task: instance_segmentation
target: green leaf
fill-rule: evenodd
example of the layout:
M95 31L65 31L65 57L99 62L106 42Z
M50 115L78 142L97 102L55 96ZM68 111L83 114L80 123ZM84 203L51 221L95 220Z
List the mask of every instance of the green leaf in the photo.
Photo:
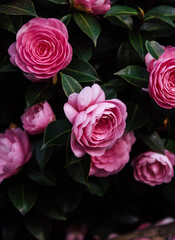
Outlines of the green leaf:
M106 85L110 86L114 88L115 88L117 93L123 91L127 86L127 85L126 81L123 81L123 79L119 77L115 77L117 78L114 78L110 80L107 82L106 81Z
M51 230L51 223L50 219L47 218L43 215L44 214L40 215L35 212L31 213L33 214L27 215L25 220L26 226L29 231L35 238L35 239L40 240L47 240L49 239L49 235Z
M127 67L126 68L121 70L114 74L115 75L117 75L121 77L131 84L135 86L143 88L147 88L148 86L149 78L149 74L144 67L137 66L132 65Z
M117 98L116 89L111 87L112 86L110 86L106 84L102 85L101 86L102 89L105 93L105 98L108 99L112 99Z
M147 51L151 54L151 56L157 60L164 52L164 50L160 44L154 41L146 41L145 43Z
M142 140L151 150L159 152L163 154L164 154L164 146L163 142L160 137L158 133L155 131L149 136L147 136L141 137Z
M143 39L140 33L138 32L129 32L129 39L131 43L131 44L138 53L142 59L143 61L146 53L146 51L145 44Z
M43 144L42 149L43 149L49 146L62 146L66 145L68 136L71 131L70 126L66 121L61 120L57 120L50 123L47 127L44 134Z
M94 68L89 63L79 59L73 59L67 68L66 68L61 72L72 77L79 82L89 82L100 81L98 76Z
M75 12L77 13L73 13L73 17L76 23L83 32L93 41L95 46L96 46L98 37L99 37L101 30L101 28L96 18L92 16L87 14L81 13Z
M54 186L56 185L55 180L55 178L53 174L50 169L46 169L42 172L40 172L34 169L30 168L27 172L26 174L30 179L36 183L37 183L44 186Z
M107 178L96 178L94 179L89 179L89 186L88 191L93 195L94 195L98 196L103 197L104 195L107 191L109 186L109 182Z
M174 20L175 18L175 8L169 5L161 5L154 7L150 9L150 10L146 12L145 17L145 21L154 18L154 14L160 14L166 17L169 17Z
M12 184L11 184L8 190L9 197L11 201L21 214L24 215L28 212L29 212L35 203L37 199L37 191L34 185L26 182L20 181L16 181Z
M53 148L49 147L51 148L48 148L41 150L42 144L43 141L41 139L36 146L36 160L41 170L43 171L43 170L50 158L51 157Z
M34 6L31 0L15 0L11 2L5 2L0 4L0 13L4 13L10 15L28 15L37 17Z
M115 16L111 16L107 18L107 19L113 23L118 25L127 29L132 30L133 25L133 21L132 17L131 17L127 15L123 15L119 16L121 15L117 16L117 15Z
M22 21L22 16L9 16L5 14L0 14L0 28L6 30L15 34L16 34L21 25Z
M0 72L12 72L17 71L17 69L14 65L13 66L9 60L9 56L6 56L0 64Z
M85 184L83 185L89 186L88 179L89 172L91 163L91 160L89 155L85 155L79 160L81 161L75 162L76 163L70 165L67 169L68 172L71 178L78 183Z
M91 57L92 55L92 48L91 44L88 43L90 42L83 40L83 42L81 38L80 40L76 40L76 42L73 42L72 45L74 52L77 56L80 59L87 62Z
M70 14L64 16L59 20L62 21L67 27L69 23L72 15Z
M125 6L117 5L113 6L112 6L105 15L104 17L112 16L121 15L128 15L132 16L131 15L135 16L139 14L138 13L135 9Z
M68 4L69 3L68 0L49 0L49 2L52 2L59 5Z
M70 94L75 93L79 93L82 89L81 85L73 78L72 77L62 73L60 73L61 75L62 86L65 94L66 94L67 98Z
M157 13L157 14L152 15L154 16L154 20L155 19L161 20L160 21L165 23L173 27L174 28L175 28L175 24L174 23L171 19L171 18L165 16Z
M175 140L169 139L165 146L166 149L175 154ZM166 141L166 140L165 139L165 141Z
M127 108L128 116L126 120L126 128L127 132L140 128L146 124L148 120L148 112L144 110L144 108L142 106L136 105L133 103L129 103L128 105L127 103Z
M55 94L55 87L52 85L47 84L39 82L38 83L34 83L29 86L25 94L26 104L27 102L27 107L30 107L36 104L41 102L46 101L50 98Z

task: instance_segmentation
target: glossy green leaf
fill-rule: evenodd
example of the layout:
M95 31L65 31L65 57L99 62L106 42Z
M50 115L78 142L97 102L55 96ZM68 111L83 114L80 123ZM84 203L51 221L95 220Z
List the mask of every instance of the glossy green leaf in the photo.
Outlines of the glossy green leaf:
M22 21L22 16L9 16L5 14L0 14L0 28L6 30L15 34L16 34L21 25Z
M127 67L126 68L121 70L114 74L121 77L131 84L135 86L143 88L147 88L148 86L149 78L149 74L144 67L136 66L132 65Z
M101 30L100 24L98 22L96 18L90 15L82 13L76 12L77 13L73 13L73 17L76 23L83 32L93 41L95 46L96 46L98 37L99 37Z
M88 177L91 163L90 156L88 155L83 156L80 160L81 161L75 162L76 163L70 165L67 169L68 172L71 178L78 183L79 183L83 184L87 186L89 185L88 181Z
M92 55L92 48L91 44L88 44L90 43L84 40L82 42L81 38L80 40L78 40L72 44L73 49L75 54L76 54L78 58L82 60L88 62Z
M46 218L43 214L41 215L38 214L34 212L33 213L27 216L25 220L26 226L28 230L32 235L35 239L40 240L47 240L49 239L49 235L51 230L51 223L50 219Z
M52 2L59 5L68 4L69 3L68 0L49 0L49 2Z
M146 53L145 43L144 39L143 39L141 34L138 32L129 32L129 39L131 43L131 44L138 53L142 59L143 61Z
M103 197L104 195L107 191L109 186L109 182L107 178L98 178L94 179L90 179L89 182L89 186L88 191L93 195L94 195L98 196Z
M133 16L131 15L135 16L138 15L138 12L134 9L126 6L116 5L114 6L112 6L105 15L104 17L119 15L129 15Z
M31 106L41 102L46 101L50 98L55 94L55 87L52 85L47 84L39 82L38 83L34 83L29 86L25 94L26 104L27 102L27 107L31 107Z
M59 20L62 21L67 27L69 23L72 15L70 14L64 16Z
M94 68L89 63L79 59L73 59L70 64L69 64L67 68L66 68L61 72L72 77L77 81L80 82L89 82L100 81L98 76Z
M50 158L51 157L53 148L51 147L41 150L41 149L43 142L41 139L36 146L36 160L41 170L43 171L43 170Z
M155 19L161 20L160 21L165 23L173 27L174 28L175 28L175 24L174 23L171 19L171 18L168 17L157 13L157 14L152 15L154 18Z
M11 201L21 214L24 215L28 212L29 212L35 203L37 199L37 191L34 185L27 182L20 181L16 181L12 184L11 184L8 190L9 197Z
M116 89L111 87L112 86L110 86L106 84L102 85L101 86L102 89L105 93L105 97L106 99L110 99L117 98Z
M159 135L155 130L150 136L145 136L141 138L142 140L151 150L159 152L163 154L164 154L164 145L162 140Z
M45 186L54 186L56 185L55 180L55 178L53 174L50 169L46 169L42 172L40 172L34 169L30 168L27 172L26 175L33 181L38 184Z
M146 41L145 43L147 51L151 54L151 56L157 60L164 52L164 50L160 44L154 41Z
M127 85L126 81L123 81L123 79L119 77L115 77L117 78L114 78L110 80L107 82L106 81L106 85L110 86L114 88L115 88L117 93L123 91L127 86Z
M154 7L147 11L145 15L145 20L149 20L153 18L154 18L154 14L160 14L166 17L169 17L174 20L175 18L175 8L169 5L161 5Z
M109 16L107 19L113 23L118 25L127 29L132 30L133 26L133 21L132 17L131 17L127 15L123 15L119 16L121 15L117 15L115 16Z
M70 124L65 121L61 120L57 120L50 123L47 127L44 134L43 144L42 149L43 149L49 146L61 146L66 145L68 136L71 131L71 127Z
M6 56L0 64L0 72L12 72L17 71L17 68L13 65L11 63L9 59L9 56Z
M127 106L128 118L127 116L126 123L126 128L127 132L131 131L132 130L138 129L145 125L147 123L148 119L148 113L142 106L136 105L132 103L126 104Z
M37 15L35 11L35 9L32 1L30 0L13 0L15 1L11 1L0 3L0 13L4 13L10 15L28 15L36 17Z
M62 86L65 94L66 94L67 98L70 94L75 93L79 93L82 89L81 85L73 78L72 77L62 73L60 73L61 75Z
M165 145L165 148L171 152L175 154L175 140L169 139Z

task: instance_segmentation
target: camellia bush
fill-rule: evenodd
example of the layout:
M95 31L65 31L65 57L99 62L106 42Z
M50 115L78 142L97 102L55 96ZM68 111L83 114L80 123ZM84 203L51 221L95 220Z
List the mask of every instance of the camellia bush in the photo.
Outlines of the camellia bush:
M115 237L145 226L153 225L165 218L175 219L175 179L174 175L175 155L175 19L175 0L70 0L0 0L0 73L1 77L0 102L0 240L44 240L61 239L65 240L104 239Z

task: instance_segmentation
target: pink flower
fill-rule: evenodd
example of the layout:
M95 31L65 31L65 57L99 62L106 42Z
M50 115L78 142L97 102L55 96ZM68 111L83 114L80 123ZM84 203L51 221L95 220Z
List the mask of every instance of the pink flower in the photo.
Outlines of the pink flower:
M68 42L68 33L66 27L62 22L57 19L52 18L46 19L37 17L31 20L27 23L22 26L18 32L16 38L16 42L10 45L8 52L11 57L10 60L14 65L19 67L23 71L28 74L28 79L38 79L39 82L42 79L47 79L53 76L58 73L61 69L65 68L70 62L72 58L72 50L71 46Z
M137 230L141 230L149 227L152 225L150 222L147 222L143 223L140 225L139 226L137 229Z
M55 120L55 116L48 102L45 101L44 103L39 103L25 110L25 113L21 116L21 120L23 124L23 128L30 134L33 135L38 134L44 132L45 129L49 123Z
M155 223L155 226L158 226L172 223L175 221L175 219L171 217L167 217Z
M69 120L73 125L71 137L71 146L72 150L77 157L83 156L86 152L92 156L101 156L105 153L106 149L111 148L114 143L118 139L123 135L125 128L126 123L125 122L127 115L126 108L125 104L121 101L117 99L105 100L105 95L103 91L99 85L95 84L91 87L86 87L79 93L74 93L69 96L68 101L64 106L64 110L66 115Z
M134 176L137 181L140 181L152 186L159 185L163 183L167 183L171 181L172 177L174 176L174 172L172 163L167 156L159 153L153 152L149 151L151 152L146 152L141 154L136 158L133 160L132 165L134 168Z
M153 58L149 52L148 52L145 57L145 63L147 67L147 70L150 74L153 69L156 61L157 60ZM171 45L166 47L162 45L162 47L164 50L165 51L173 46L171 46Z
M26 132L19 128L15 128L17 129L6 130L4 134L0 133L0 181L1 183L4 179L16 174L25 163L30 159L32 152L32 151L28 136Z
M170 109L174 107L175 107L175 47L172 47L165 51L159 58L155 63L154 66L153 70L151 72L149 80L149 93L150 95L155 101L158 105L164 108Z
M119 138L111 148L106 150L104 154L101 156L92 156L91 159L91 163L90 174L88 175L94 175L98 177L105 177L110 175L115 174L121 170L128 162L130 157L129 154L131 150L131 148L135 141L136 140L133 132L131 132L126 135L123 135L120 139Z
M103 15L111 8L111 4L110 0L73 0L72 3L74 8L80 11L84 11L91 14L96 15Z

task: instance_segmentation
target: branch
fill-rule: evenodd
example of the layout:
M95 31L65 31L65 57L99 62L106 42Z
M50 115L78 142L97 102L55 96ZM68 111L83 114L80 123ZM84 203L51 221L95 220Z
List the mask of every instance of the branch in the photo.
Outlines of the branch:
M166 240L170 237L171 237L175 236L175 223L170 223L172 224L168 224L159 226L148 227L148 228L136 231L135 231L131 233L120 236L116 238L113 238L113 240L133 240L141 238L148 238L152 240Z

